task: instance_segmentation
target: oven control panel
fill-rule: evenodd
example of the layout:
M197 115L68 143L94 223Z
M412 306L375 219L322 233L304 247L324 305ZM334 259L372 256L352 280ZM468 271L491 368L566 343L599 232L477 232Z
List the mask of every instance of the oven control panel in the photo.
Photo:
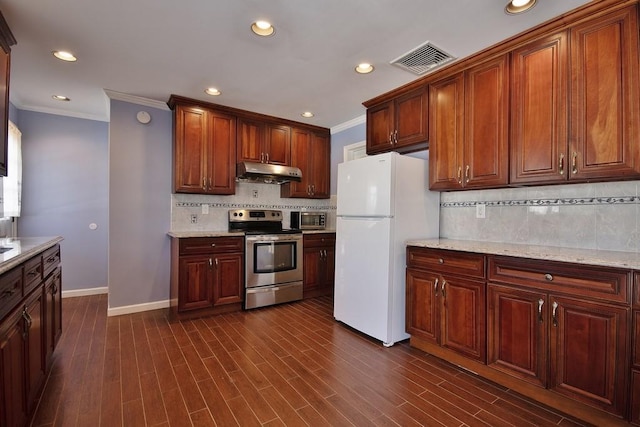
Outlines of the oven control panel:
M282 210L265 210L243 209L239 209L237 210L231 210L228 212L229 216L229 222L250 222L273 221L282 222Z

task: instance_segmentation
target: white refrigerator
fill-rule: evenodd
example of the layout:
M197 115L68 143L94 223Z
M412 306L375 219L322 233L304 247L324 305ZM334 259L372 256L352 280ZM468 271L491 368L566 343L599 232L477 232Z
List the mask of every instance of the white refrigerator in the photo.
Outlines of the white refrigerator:
M405 330L405 290L406 240L439 237L439 193L428 191L428 161L391 152L345 162L338 165L336 237L336 264L334 302L334 315L335 319L382 342L386 347L409 337Z

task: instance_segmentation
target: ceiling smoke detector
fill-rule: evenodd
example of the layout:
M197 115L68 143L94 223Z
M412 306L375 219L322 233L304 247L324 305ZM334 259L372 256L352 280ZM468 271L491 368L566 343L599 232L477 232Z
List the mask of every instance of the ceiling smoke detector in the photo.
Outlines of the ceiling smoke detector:
M391 64L406 70L417 75L422 75L455 59L456 58L428 41L423 44L406 53L392 61Z

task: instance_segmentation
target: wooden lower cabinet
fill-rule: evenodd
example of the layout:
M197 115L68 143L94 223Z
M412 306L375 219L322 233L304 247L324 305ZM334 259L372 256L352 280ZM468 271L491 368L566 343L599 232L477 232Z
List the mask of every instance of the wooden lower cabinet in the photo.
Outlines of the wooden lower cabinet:
M208 237L206 238L172 238L171 316L182 318L200 315L240 310L244 299L244 237Z
M34 411L44 384L54 349L61 332L61 274L58 266L60 250L57 244L54 248L57 254L56 260L47 263L41 252L10 271L0 275L0 283L8 284L10 289L22 293L24 289L29 289L25 296L17 301L0 301L4 314L0 323L0 426L21 427L27 425L30 417ZM43 278L43 271L51 273ZM53 296L50 292L55 283ZM37 271L36 275L30 273Z
M640 315L631 308L631 270L519 258L410 247L407 251L407 331L411 336L411 345L456 364L545 404L596 425L624 425L628 419L640 426L640 345L636 337L640 330ZM471 319L479 326L474 333L483 334L486 339L486 365L478 352L470 351L472 324ZM481 297L486 282L486 313L470 302ZM486 259L486 273L470 261L474 255ZM476 277L463 277L462 272Z
M478 262L484 264L483 256L479 255L469 261L467 257L456 258L455 253L410 249L406 281L406 331L413 336L419 336L423 338L471 359L484 363L486 358L485 305L485 282L474 278L456 275L457 270L449 265L465 265L470 261L473 267ZM417 267L426 264L433 258L438 258L438 266L431 267L436 271ZM440 271L451 271L447 274Z
M303 239L304 265L303 269L304 273L303 282L303 294L304 298L308 298L326 295L332 295L334 291L335 261L335 233L320 233L318 234L304 234Z

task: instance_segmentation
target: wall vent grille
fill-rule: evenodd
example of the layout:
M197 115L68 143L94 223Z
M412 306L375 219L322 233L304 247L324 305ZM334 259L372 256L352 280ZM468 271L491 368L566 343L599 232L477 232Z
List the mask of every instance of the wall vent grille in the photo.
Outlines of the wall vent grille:
M423 44L392 61L391 64L408 71L417 75L422 75L455 59L457 59L440 48L427 41Z

